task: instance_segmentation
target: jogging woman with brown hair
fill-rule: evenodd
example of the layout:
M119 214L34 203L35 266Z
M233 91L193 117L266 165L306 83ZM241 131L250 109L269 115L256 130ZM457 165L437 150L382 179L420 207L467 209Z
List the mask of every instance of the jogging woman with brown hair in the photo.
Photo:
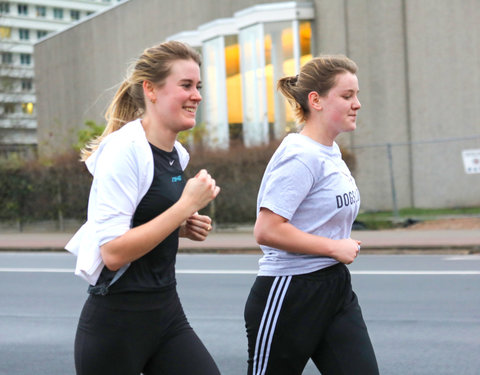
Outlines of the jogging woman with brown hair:
M343 56L322 56L308 61L297 76L283 78L278 83L279 90L291 103L299 123L303 125L300 133L288 135L273 155L266 169L259 191L257 205L257 217L254 234L264 253L260 261L260 269L245 306L245 316L248 341L248 375L300 375L310 358L323 375L377 375L378 369L375 356L356 296L351 287L350 273L345 265L353 262L360 250L360 241L350 238L351 228L359 209L360 197L355 181L343 160L335 138L341 133L355 130L357 113L361 106L357 96L359 91L355 62Z

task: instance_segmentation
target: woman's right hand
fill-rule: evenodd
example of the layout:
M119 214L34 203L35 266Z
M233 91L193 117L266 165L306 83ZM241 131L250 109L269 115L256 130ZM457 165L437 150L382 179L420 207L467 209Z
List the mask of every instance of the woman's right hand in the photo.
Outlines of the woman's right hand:
M350 239L335 240L335 251L332 257L342 263L347 264L351 264L355 259L357 257L360 250L361 241L356 240L349 238Z
M188 180L180 199L185 201L192 207L192 212L196 212L203 208L217 196L220 190L220 187L216 186L216 182L205 169L202 169L196 176Z

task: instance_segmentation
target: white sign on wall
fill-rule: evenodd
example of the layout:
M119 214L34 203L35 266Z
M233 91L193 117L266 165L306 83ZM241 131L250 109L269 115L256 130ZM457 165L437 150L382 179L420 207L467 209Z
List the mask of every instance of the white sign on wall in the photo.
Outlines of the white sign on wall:
M463 160L465 171L467 174L471 174L480 173L480 149L472 149L470 150L463 150L462 153Z

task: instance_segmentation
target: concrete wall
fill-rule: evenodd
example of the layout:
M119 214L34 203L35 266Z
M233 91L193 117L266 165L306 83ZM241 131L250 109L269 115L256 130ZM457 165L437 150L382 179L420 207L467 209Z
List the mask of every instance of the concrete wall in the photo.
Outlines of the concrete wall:
M392 142L406 142L410 141L408 114L407 75L406 68L402 0L376 1L347 1L346 17L347 31L347 55L356 61L359 67L360 100L362 104L357 129L352 136L352 145L360 148L355 149L358 166L356 177L360 186L364 207L374 207L378 209L388 209L392 207L392 200L388 158L385 147L361 147L366 145L381 144ZM396 151L393 163L398 205L404 207L411 206L411 180L409 174L410 163L408 146Z
M454 138L480 133L480 21L480 2L476 0L451 1L447 0L425 0L421 1L408 1L406 5L409 85L412 131L412 140L417 141L428 140L434 138ZM480 174L466 175L463 171L461 149L480 148L480 139L470 141L416 146L412 147L412 157L414 161L412 174L415 182L413 195L414 205L422 207L436 207L440 203L447 206L480 204Z
M474 0L314 0L316 20L313 26L315 53L344 53L357 62L362 104L357 131L338 138L341 144L352 147L357 157L356 177L362 196L362 208L367 210L392 209L392 197L386 143L392 143L393 169L398 207L453 207L480 205L480 174L466 175L463 170L460 150L480 147L480 139L438 143L421 143L424 141L480 135L480 22L480 1ZM35 54L38 97L39 147L42 154L63 151L77 140L76 133L88 118L101 121L104 111L118 84L124 77L128 64L146 48L178 32L195 29L200 25L219 18L230 17L237 11L255 5L257 1L243 0L229 1L203 0L198 7L198 1L180 0L169 2L150 0L132 0L36 45Z
M64 151L77 141L77 131L84 127L85 120L95 120L103 123L103 115L119 84L123 79L130 64L146 48L163 41L169 36L182 31L195 29L200 25L219 18L232 17L235 12L257 4L255 0L224 1L202 0L200 7L198 1L190 0L167 1L149 0L131 0L35 45L35 72L37 92L38 132L39 152L43 155ZM267 3L274 1L261 1Z

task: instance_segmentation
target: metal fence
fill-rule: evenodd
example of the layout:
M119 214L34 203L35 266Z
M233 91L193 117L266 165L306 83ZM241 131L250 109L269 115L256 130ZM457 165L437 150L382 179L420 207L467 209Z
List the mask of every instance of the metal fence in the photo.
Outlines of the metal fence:
M392 210L397 217L399 208L409 207L426 208L444 208L480 206L480 173L476 173L476 168L466 171L462 154L467 150L471 150L471 155L476 155L480 150L480 134L466 137L439 138L427 140L407 142L393 142L352 146L351 150L355 155L357 164L355 175L362 197L362 208L366 210ZM480 167L480 157L478 161Z

